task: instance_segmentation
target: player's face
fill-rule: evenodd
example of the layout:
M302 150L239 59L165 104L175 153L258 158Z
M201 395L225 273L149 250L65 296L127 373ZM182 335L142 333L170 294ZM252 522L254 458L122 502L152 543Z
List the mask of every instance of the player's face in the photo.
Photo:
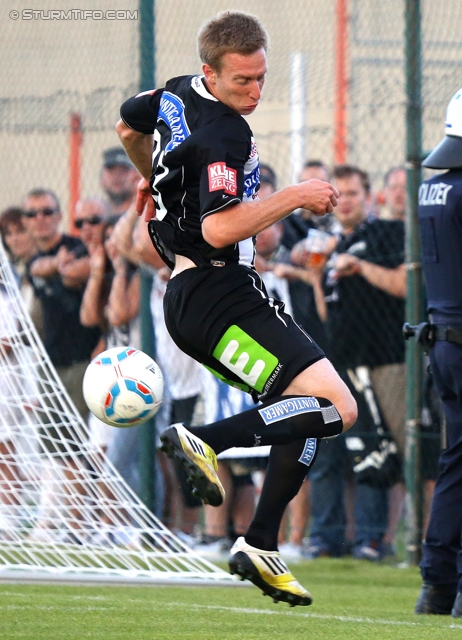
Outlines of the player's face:
M266 52L261 49L250 55L243 55L236 53L226 53L222 59L222 67L219 72L214 70L207 64L202 65L209 90L217 99L242 115L250 115L259 104L267 70Z
M338 203L334 210L334 214L346 232L352 231L367 215L367 201L368 203L367 193L358 175L354 175L347 177L333 180L333 184L339 192Z

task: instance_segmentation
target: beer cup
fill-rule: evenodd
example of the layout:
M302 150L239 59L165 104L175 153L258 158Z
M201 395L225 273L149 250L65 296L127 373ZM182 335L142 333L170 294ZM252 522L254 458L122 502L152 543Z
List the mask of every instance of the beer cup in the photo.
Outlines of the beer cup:
M310 229L306 238L303 242L303 247L305 258L305 268L315 268L319 269L323 267L327 261L329 244L330 234L316 229Z

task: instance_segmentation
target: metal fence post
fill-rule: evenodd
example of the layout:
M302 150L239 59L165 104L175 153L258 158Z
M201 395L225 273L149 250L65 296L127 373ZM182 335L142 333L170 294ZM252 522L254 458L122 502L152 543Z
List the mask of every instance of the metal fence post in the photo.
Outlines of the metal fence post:
M406 319L410 324L415 325L422 321L422 274L418 222L418 191L421 180L422 133L421 62L421 27L420 0L405 0L405 49L406 71L406 155L408 203L406 218L406 256L408 289L406 303ZM423 495L422 488L420 427L422 386L422 352L415 339L406 342L407 383L406 388L406 445L405 468L406 492L406 556L409 564L416 564L420 558L422 535L422 505Z
M144 91L154 88L155 78L155 0L140 0L139 5L139 79L139 90ZM151 419L141 427L140 466L142 493L142 500L151 511L155 511L156 503L156 440L155 419ZM142 269L141 274L141 347L143 351L155 358L155 342L152 319L150 308L150 297L152 278L146 270Z

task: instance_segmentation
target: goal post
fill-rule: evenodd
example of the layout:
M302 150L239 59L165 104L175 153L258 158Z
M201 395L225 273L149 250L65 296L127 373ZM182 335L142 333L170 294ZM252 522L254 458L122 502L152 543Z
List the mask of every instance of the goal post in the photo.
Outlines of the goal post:
M22 300L14 271L0 241L0 580L39 580L132 583L220 584L225 585L240 584L234 577L202 558L179 539L145 506L121 477L102 451L90 440L87 426L75 408L46 353Z

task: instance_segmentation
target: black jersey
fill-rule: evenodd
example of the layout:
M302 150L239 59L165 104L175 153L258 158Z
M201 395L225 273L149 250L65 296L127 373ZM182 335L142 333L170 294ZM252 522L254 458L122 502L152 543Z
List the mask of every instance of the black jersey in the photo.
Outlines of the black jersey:
M156 220L150 222L150 232L157 249L169 266L173 266L173 254L185 255L199 266L218 262L254 265L254 239L250 238L221 249L215 249L203 239L200 222L207 216L220 211L226 207L256 198L259 185L259 159L251 130L242 116L216 99L208 92L202 76L183 76L169 80L164 88L142 93L126 101L121 108L121 117L128 126L137 131L154 135L153 166L151 182L156 208Z
M60 240L53 248L48 251L37 253L28 264L29 277L35 293L42 305L43 319L44 346L54 366L68 366L80 362L89 361L92 353L101 335L100 329L96 327L84 327L80 321L80 308L83 296L84 287L69 287L65 286L59 274L46 278L30 275L30 267L34 261L42 257L56 256L61 247L65 247L77 257L81 257L87 253L84 245L80 239L64 234Z
M341 368L363 366L375 367L404 361L404 340L402 334L405 305L404 300L373 286L364 278L358 275L338 278L331 268L327 273L324 287L328 309L327 329L328 337L327 353L334 365ZM400 221L391 221L378 219L371 216L357 226L353 232L340 238L333 259L339 253L349 253L367 261L388 268L396 268L404 262L404 224Z
M427 299L427 308L434 321L440 323L452 323L462 324L462 170L458 169L434 176L422 184L419 190L419 223L422 251L422 257Z

